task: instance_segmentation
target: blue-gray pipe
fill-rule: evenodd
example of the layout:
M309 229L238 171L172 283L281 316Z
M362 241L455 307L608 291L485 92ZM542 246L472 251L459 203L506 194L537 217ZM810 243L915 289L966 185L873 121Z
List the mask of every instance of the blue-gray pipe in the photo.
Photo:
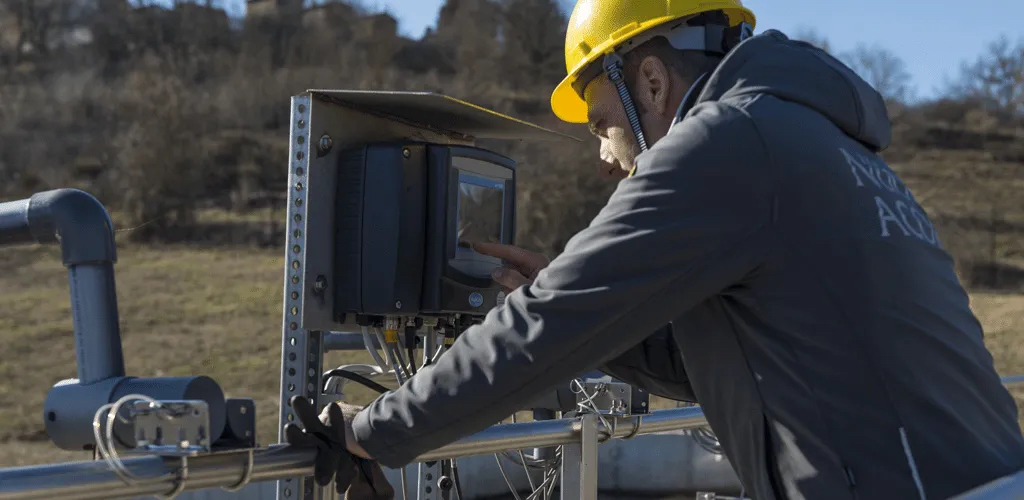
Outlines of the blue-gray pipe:
M113 225L108 212L99 201L84 191L73 189L58 189L34 194L30 199L0 203L0 246L36 243L61 245L63 263L68 270L79 383L85 385L125 375L124 361L119 328L115 282L113 266L117 259Z

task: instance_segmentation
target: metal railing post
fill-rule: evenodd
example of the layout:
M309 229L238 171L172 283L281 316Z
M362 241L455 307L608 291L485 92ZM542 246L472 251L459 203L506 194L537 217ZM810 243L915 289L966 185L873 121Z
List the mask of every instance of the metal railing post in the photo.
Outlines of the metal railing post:
M570 444L566 444L562 446L561 468L560 481L560 500L580 500L582 497L581 485L582 485L582 442L578 441Z
M587 414L582 416L580 438L581 436L580 495L580 500L596 500L598 489L598 463L599 459L598 450L598 414Z

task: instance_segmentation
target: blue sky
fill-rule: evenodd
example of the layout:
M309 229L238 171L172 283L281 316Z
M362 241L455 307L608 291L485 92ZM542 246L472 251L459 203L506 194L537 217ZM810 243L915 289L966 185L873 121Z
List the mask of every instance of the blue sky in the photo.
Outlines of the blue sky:
M1024 0L973 0L969 2L946 0L744 0L744 4L758 15L757 32L772 28L791 34L809 27L828 38L835 51L850 50L859 43L882 45L894 52L905 61L918 97L929 97L942 87L945 78L955 76L962 62L971 60L984 51L987 44L1003 34L1014 38L1024 36L1020 23L1024 18ZM419 37L427 27L434 24L443 0L362 0L362 5L380 11L385 9L399 20L401 30L408 36ZM226 0L235 12L239 12L243 0ZM561 0L568 13L574 0Z

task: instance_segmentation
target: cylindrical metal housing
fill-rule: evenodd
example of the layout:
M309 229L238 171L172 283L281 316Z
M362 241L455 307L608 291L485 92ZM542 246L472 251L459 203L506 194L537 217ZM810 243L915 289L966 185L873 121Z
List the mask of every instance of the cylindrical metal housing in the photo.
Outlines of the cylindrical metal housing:
M95 441L92 428L92 424L96 411L102 406L110 402L115 388L127 378L119 377L108 379L88 385L81 385L77 379L63 380L54 385L48 393L45 401L43 414L47 436L58 447L65 450L78 451L92 448ZM115 425L115 435L120 439L130 436L130 431L126 437L124 425Z
M79 451L94 446L93 421L96 411L102 406L130 394L145 395L157 400L203 400L209 405L210 430L211 442L219 438L223 432L226 421L224 395L218 384L209 377L193 377L161 378L138 378L124 377L112 378L84 386L74 379L65 380L58 383L50 390L44 403L44 418L47 434L55 445L66 450ZM115 427L115 434L120 442L133 446L135 441L130 429L118 423Z

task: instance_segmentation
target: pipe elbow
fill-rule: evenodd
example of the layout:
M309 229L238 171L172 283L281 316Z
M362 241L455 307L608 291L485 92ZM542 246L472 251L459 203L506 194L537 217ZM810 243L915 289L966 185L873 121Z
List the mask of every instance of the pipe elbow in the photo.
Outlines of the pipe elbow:
M116 262L116 249L113 224L108 212L96 198L86 192L76 189L56 189L35 194L29 199L28 220L32 235L39 243L60 243L62 250L62 259L65 266Z

